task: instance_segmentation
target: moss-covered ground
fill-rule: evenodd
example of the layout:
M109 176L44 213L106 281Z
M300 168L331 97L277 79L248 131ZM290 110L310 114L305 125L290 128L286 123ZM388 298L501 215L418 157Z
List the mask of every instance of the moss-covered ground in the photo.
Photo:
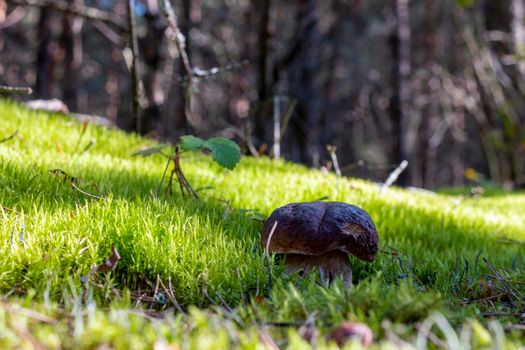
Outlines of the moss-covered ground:
M86 125L67 117L31 111L9 101L0 101L0 348L45 349L89 349L98 348L133 349L185 349L272 348L308 349L311 345L300 337L305 321L318 330L317 349L337 346L324 340L330 329L344 320L366 323L374 331L374 347L390 348L419 346L477 348L518 347L525 339L523 321L525 286L525 194L508 194L477 198L388 188L384 193L377 184L357 179L339 178L287 162L245 157L234 171L223 170L208 155L185 153L181 163L185 174L202 199L182 197L176 186L172 196L156 192L167 162L160 154L145 158L130 155L154 141L93 125ZM340 281L329 287L320 284L314 272L305 278L285 275L279 257L271 257L273 282L270 289L265 253L259 246L262 221L275 208L290 202L324 199L352 203L365 209L376 223L380 238L380 253L372 265L350 258L355 284L347 290ZM113 272L88 274L110 257L114 245L121 258ZM356 341L348 347L359 347Z

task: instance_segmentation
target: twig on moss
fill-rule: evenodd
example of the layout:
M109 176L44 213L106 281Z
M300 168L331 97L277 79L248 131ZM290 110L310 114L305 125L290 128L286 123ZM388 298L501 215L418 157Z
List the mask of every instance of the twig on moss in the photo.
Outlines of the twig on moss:
M0 139L0 143L6 142L12 139L17 135L19 131L17 129L14 133L2 139Z
M507 295L510 303L512 307L516 307L516 304L523 304L523 296L521 292L517 289L509 279L504 276L485 258L483 258L483 261L489 268L493 273L491 277L494 281L498 283L500 287L499 289Z
M381 187L381 191L383 192L394 183L395 183L401 174L406 168L408 166L408 162L407 160L403 160L389 175L387 179L383 185Z
M174 176L176 175L182 195L183 197L187 193L197 199L201 199L200 198L187 179L182 171L180 164L180 157L181 153L177 148L173 157L170 157L174 164L166 190L166 194L172 194L173 180Z
M166 288L165 284L160 279L160 284L170 299L172 303L177 310L178 311L183 314L185 313L184 311L178 302L175 296L172 285L171 280L171 275L168 280L168 288Z
M0 205L1 209L5 210L6 211L11 212L16 214L21 215L21 213L13 209L6 207L2 205Z
M13 306L8 303L1 302L0 305L4 310L10 313L15 313L44 323L53 324L57 322L57 320L53 318L47 316L30 309L25 308L18 306Z
M92 198L100 200L104 200L104 198L96 195L91 194L81 189L73 183L71 185L72 188L89 197Z
M98 192L100 192L97 185L95 184L91 184L81 178L73 177L63 170L56 168L58 169L54 169L50 170L50 173L56 176L62 177L64 182L65 182L69 181L72 189L76 190L85 195L92 198L101 200L105 200L105 198L101 196L94 195L83 190L77 186L77 184L82 183L86 183L94 188Z
M327 151L328 151L331 157L334 168L335 171L338 177L341 177L342 175L341 169L340 169L337 156L336 154L336 150L337 150L336 146L330 145L327 146Z

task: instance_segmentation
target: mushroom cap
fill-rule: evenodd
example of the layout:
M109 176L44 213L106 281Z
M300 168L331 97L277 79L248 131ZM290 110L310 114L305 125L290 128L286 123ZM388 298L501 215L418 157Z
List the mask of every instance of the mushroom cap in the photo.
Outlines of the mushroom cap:
M378 248L378 236L374 223L368 214L362 209L356 206L341 202L305 202L303 203L290 203L273 211L265 223L261 239L261 244L265 249L274 223L277 221L277 226L271 238L268 250L274 253L291 253L309 255L319 255L338 250L351 254L362 260L374 261Z

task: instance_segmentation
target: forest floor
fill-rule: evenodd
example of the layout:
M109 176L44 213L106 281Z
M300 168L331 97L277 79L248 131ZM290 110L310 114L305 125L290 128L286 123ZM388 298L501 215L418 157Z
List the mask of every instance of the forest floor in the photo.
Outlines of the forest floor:
M172 195L156 193L167 162L162 156L136 157L131 155L154 141L93 125L83 124L67 117L31 111L7 101L0 101L0 348L43 349L214 349L311 348L301 335L317 333L316 348L338 348L325 340L331 329L344 320L368 324L375 337L371 348L423 347L446 348L516 348L525 342L524 308L525 286L525 194L515 194L475 197L409 191L393 188L382 191L376 183L340 177L286 162L245 157L233 172L219 167L205 154L185 153L180 165L202 200L182 197L177 185ZM380 252L372 264L351 258L354 286L345 289L341 280L328 287L322 286L314 272L303 278L285 275L278 257L271 257L272 286L265 255L259 244L263 220L276 208L289 202L312 201L321 198L355 204L366 210L375 221L380 238ZM356 339L347 347L360 346Z

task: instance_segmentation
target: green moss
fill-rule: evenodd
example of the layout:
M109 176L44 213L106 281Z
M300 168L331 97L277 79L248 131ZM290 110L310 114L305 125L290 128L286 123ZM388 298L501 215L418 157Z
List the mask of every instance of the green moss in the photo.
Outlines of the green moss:
M525 194L515 194L473 199L437 194L415 193L393 188L382 193L376 184L358 179L341 179L291 163L245 157L233 172L220 168L207 156L192 153L183 155L182 168L195 189L201 188L202 201L184 198L176 190L173 196L154 195L166 164L162 156L132 157L132 153L155 142L89 124L84 134L82 124L66 117L27 110L11 102L3 101L0 105L0 140L18 130L17 137L0 144L0 204L6 209L0 210L0 293L12 295L8 298L15 306L23 298L30 307L53 314L60 311L73 315L80 306L84 314L75 322L67 317L57 316L59 326L52 326L4 309L0 319L6 327L0 338L5 347L16 347L26 340L15 322L25 322L49 348L92 348L105 343L117 348L150 348L155 340L175 341L184 348L213 348L214 343L226 347L255 348L260 341L259 329L262 324L288 322L292 327L269 327L268 332L279 341L300 345L296 327L315 312L317 326L324 332L338 322L347 319L368 323L380 340L387 336L386 320L407 327L406 339L417 334L416 325L435 311L443 312L455 327L468 318L480 318L480 312L494 309L489 303L475 303L465 306L466 301L487 297L487 274L492 273L483 258L499 269L506 269L510 280L524 280ZM273 265L274 287L269 291L265 258L259 246L261 226L257 213L267 216L275 208L289 202L310 201L327 196L331 200L355 204L367 210L377 224L382 252L372 265L351 259L356 286L347 291L339 283L328 289L319 285L315 273L304 279L282 275L282 264L275 258ZM162 287L166 303L138 298L140 292L152 298L158 279L166 284L170 281L177 303L191 314L157 322L135 314L134 307L158 310L174 306ZM109 256L114 244L122 258L114 272L95 277L87 290L80 279ZM71 188L70 182L51 172L54 168L80 179L79 188L105 199L97 200ZM507 302L501 298L495 301L497 307L506 313ZM233 309L233 313L217 311L218 305ZM516 284L519 293L524 293L523 284ZM83 153L85 146L93 141L93 146ZM508 334L510 341L520 335ZM85 312L94 312L95 316L85 316Z

